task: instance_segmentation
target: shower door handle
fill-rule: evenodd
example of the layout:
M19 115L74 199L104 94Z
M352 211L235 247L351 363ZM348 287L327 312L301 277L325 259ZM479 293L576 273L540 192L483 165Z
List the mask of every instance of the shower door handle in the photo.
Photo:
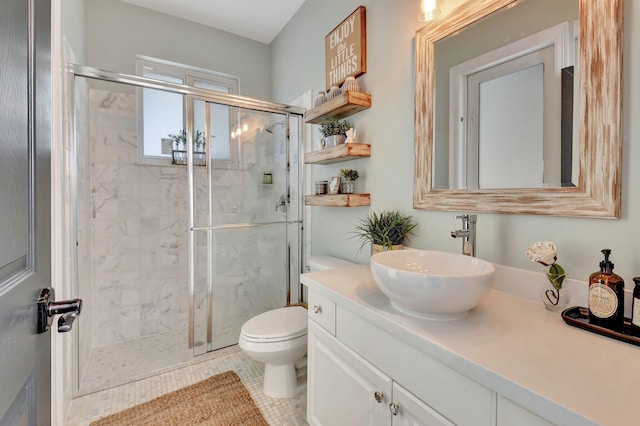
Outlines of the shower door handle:
M53 316L57 315L61 315L58 321L58 332L67 332L72 329L72 325L76 318L80 315L82 306L82 299L77 299L55 302L55 292L53 288L45 288L41 290L37 303L37 333L43 333L49 330L53 320Z

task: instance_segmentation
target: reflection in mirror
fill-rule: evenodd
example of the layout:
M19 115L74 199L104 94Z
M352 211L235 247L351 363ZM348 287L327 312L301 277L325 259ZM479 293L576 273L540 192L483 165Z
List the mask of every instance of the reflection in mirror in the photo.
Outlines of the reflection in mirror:
M416 82L414 207L441 210L459 210L575 216L620 217L620 146L622 0L469 0L449 14L426 25L416 33Z
M571 147L573 141L561 139L563 126L571 129L573 121L571 115L566 122L561 122L561 105L567 100L571 107L572 99L562 99L562 69L575 65L578 39L578 0L525 0L476 22L434 44L435 89L434 188L449 189L531 188L571 186L572 177L577 178L577 164L572 174L571 149L564 151L568 158L562 158L561 143ZM561 182L561 167L563 159L568 170L568 180Z

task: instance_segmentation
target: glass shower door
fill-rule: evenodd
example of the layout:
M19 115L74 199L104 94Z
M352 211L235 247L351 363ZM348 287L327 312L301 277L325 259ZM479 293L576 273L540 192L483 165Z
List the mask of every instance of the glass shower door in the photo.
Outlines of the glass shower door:
M289 274L291 214L298 214L289 204L290 192L288 114L233 107L191 98L194 119L190 134L196 135L199 130L205 134L207 165L190 164L192 225L191 230L193 298L191 340L196 355L236 344L243 323L254 316L268 310L284 306L287 301Z

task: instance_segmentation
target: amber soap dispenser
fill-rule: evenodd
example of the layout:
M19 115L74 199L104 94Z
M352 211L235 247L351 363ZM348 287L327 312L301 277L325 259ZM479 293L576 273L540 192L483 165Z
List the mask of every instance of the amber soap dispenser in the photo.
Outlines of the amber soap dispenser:
M621 277L613 273L614 264L608 259L611 253L611 249L604 249L600 251L604 254L604 260L600 262L600 271L591 274L589 280L589 295L588 299L589 323L618 331L622 330L624 319L624 282Z

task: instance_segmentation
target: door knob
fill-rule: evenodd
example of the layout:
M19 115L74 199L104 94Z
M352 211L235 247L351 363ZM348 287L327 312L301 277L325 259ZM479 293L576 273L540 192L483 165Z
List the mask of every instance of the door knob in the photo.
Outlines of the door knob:
M400 407L399 405L394 403L390 403L389 405L389 409L392 415L395 416L399 414Z
M67 332L72 329L72 325L75 320L81 313L82 299L77 299L55 302L55 292L53 288L45 288L41 290L37 303L37 333L42 333L47 332L53 321L53 316L58 315L62 315L58 320L58 332Z

